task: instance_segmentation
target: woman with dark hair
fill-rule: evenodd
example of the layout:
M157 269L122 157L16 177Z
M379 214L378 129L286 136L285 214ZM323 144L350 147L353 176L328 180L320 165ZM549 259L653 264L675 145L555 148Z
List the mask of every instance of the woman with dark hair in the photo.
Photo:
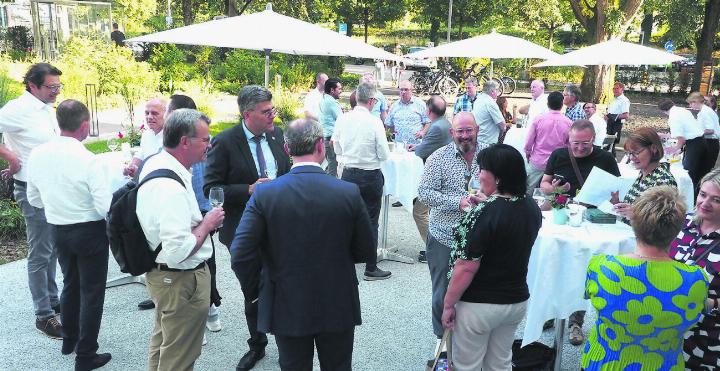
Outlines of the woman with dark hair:
M633 211L632 204L642 193L651 188L663 185L669 185L676 188L677 184L675 178L670 172L668 163L659 163L664 156L664 152L661 140L655 130L647 127L643 127L638 129L629 136L624 145L624 149L628 155L629 160L640 173L621 203L617 197L617 193L613 193L611 201L615 204L614 208L617 213L623 216L623 221L628 222L631 218Z
M506 134L508 129L512 127L512 125L516 124L517 110L517 106L513 104L513 113L511 114L508 110L508 101L506 97L497 97L496 102L505 121L506 125L506 130L500 133L498 143L503 143Z
M512 347L515 331L525 315L529 293L526 281L530 253L541 225L541 213L536 203L526 195L526 174L524 161L520 153L513 147L503 144L495 144L478 153L477 160L480 170L478 174L483 200L465 215L454 231L454 241L450 258L450 280L445 298L442 319L444 327L453 329L453 361L456 370L511 370Z

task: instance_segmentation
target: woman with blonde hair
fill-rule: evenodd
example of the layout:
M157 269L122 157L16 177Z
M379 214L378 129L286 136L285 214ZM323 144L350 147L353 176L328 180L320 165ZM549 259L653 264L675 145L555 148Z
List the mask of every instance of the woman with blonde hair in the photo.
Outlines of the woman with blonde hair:
M720 366L720 315L718 299L720 291L720 169L715 169L703 177L700 184L700 188L696 201L695 211L687 214L683 228L672 243L669 250L669 256L677 261L702 268L710 280L708 296L704 308L697 326L685 334L684 351L686 360L686 368L694 370L717 370Z
M635 252L625 255L596 255L589 262L585 294L597 311L597 320L589 336L583 352L582 367L586 370L607 370L646 369L660 370L683 369L682 342L683 334L698 321L706 299L708 283L704 273L700 267L685 265L668 257L668 247L682 227L686 211L685 205L675 188L668 186L660 186L646 191L635 201L631 224L637 240Z
M720 151L720 144L718 140L720 137L720 120L717 113L711 108L705 104L705 97L698 92L693 92L688 96L687 101L691 109L697 112L697 119L704 128L704 137L707 144L706 167L709 170L715 167L718 155Z

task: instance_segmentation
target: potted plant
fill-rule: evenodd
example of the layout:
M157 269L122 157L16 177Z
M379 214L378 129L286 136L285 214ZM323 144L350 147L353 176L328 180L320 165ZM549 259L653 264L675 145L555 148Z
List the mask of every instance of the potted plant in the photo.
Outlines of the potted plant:
M394 131L394 127L389 127L391 128L386 128L386 137L388 144L388 145L390 152L393 152L394 148L394 139L396 132Z
M553 223L557 224L562 225L566 224L568 220L567 207L569 200L569 196L565 194L563 189L557 187L553 192L550 200L550 204L552 208L553 219Z

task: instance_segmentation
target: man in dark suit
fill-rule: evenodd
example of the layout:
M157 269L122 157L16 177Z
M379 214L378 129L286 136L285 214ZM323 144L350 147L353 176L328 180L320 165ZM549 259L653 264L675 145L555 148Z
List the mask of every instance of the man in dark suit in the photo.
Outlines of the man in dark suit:
M290 162L284 148L283 131L272 124L277 112L271 103L272 93L261 86L245 86L239 94L238 105L242 120L241 124L226 130L217 135L208 156L203 189L207 197L212 187L222 187L224 192L224 208L226 215L223 225L220 229L219 240L229 247L246 205L256 186L288 172L290 168ZM247 341L250 349L240 360L237 366L238 371L251 370L257 361L264 357L267 338L265 334L257 331L257 316L258 280L240 283L245 299L245 314L250 337ZM260 270L260 260L256 259L253 267L245 266L252 272Z
M319 164L326 158L322 128L315 120L299 119L290 124L286 133L287 147L295 162L290 173L273 182L263 184L257 187L246 208L231 247L232 267L242 282L257 280L259 276L250 276L256 260L260 255L263 267L260 297L258 330L275 334L281 370L310 371L313 365L313 346L317 347L321 370L351 370L354 328L361 324L358 282L354 264L368 262L375 253L372 229L367 211L357 185L326 176Z

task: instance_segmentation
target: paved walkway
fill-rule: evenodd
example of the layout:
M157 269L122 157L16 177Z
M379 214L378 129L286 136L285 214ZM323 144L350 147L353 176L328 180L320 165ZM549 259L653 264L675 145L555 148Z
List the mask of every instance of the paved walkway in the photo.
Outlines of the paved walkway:
M424 370L425 361L432 357L435 342L430 321L430 278L426 264L418 263L410 265L392 262L380 262L380 268L392 270L393 276L385 281L366 282L361 280L363 265L357 265L360 287L363 324L356 329L353 369L372 371L382 370L413 371ZM0 312L3 334L0 338L0 370L70 370L73 366L74 357L60 355L61 341L47 338L35 331L31 300L27 284L26 259L0 266L0 292L4 292ZM106 293L105 310L99 341L101 352L111 352L114 358L103 370L144 370L146 366L146 354L153 322L154 311L138 311L136 304L148 297L143 286L136 284L108 289ZM218 286L223 298L221 313L222 331L208 334L208 342L196 364L196 370L233 370L240 357L247 349L246 340L247 331L243 313L242 296L237 282L229 266L229 254L222 245L218 245ZM390 212L389 241L403 254L414 257L421 248L420 240L411 215L402 208L392 208ZM580 368L581 347L574 347L566 342L563 351L563 370L576 370ZM262 371L279 370L277 348L271 335L266 357L254 369ZM111 256L109 277L118 276L118 269ZM546 331L541 340L546 344L551 344L551 331ZM594 315L589 311L585 329L594 321ZM58 267L58 284L63 280ZM320 369L316 360L315 369Z

